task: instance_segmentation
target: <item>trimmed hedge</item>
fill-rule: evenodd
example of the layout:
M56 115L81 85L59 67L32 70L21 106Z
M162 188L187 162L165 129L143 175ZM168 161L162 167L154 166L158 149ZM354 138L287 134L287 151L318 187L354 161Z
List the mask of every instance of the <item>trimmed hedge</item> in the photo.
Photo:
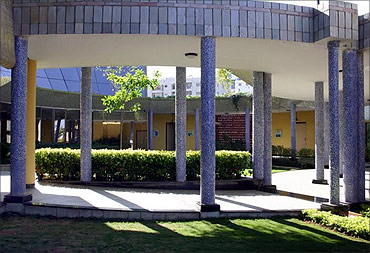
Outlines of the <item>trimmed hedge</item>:
M367 217L345 217L333 214L331 212L323 211L319 211L315 209L302 210L303 219L305 220L312 221L319 224L326 226L332 229L346 234L352 236L356 236L365 239L370 239L369 233L369 229L370 219Z
M155 151L133 150L92 150L92 172L94 180L103 181L174 181L176 177L175 153L172 151ZM66 180L79 180L80 172L80 150L43 148L36 151L36 172L40 180L47 175L50 178L54 178ZM216 151L216 179L232 179L239 178L244 170L250 167L250 152L224 151ZM200 171L200 151L188 151L186 155L187 157L187 180L195 180L199 179Z

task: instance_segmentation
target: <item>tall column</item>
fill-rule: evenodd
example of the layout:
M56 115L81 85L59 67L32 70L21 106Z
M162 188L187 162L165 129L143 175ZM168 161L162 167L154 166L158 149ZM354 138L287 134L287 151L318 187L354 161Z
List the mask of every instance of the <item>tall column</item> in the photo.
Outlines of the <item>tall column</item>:
M330 123L329 152L330 160L329 158L330 178L330 204L339 204L339 138L339 133L338 135L339 128L338 113L339 115L338 104L338 96L339 92L338 73L339 72L338 65L338 57L339 41L329 41L328 44L328 55L329 89L329 115Z
M199 115L199 108L196 108L195 111L195 150L199 150L200 145L199 140L200 140L199 125L199 120L200 122Z
M153 112L151 108L149 108L148 117L148 122L147 120L148 124L148 150L152 150L153 148Z
M293 100L292 102L291 100L290 105L290 111L291 129L291 156L294 160L296 157L296 105Z
M329 137L330 133L329 128L330 130L329 123L330 123L329 118L329 102L324 102L324 166L325 168L329 168Z
M311 182L318 184L327 184L327 182L324 178L324 97L323 82L315 82L315 162L316 178Z
M15 36L15 49L16 63L11 73L12 84L11 87L11 150L10 158L11 176L11 184L10 195L5 196L4 202L22 203L32 199L31 195L26 196L26 106L27 84L27 62L28 44L26 38Z
M35 159L36 137L36 69L37 69L36 65L36 61L28 60L27 77L27 112L26 149L26 187L34 187L35 181Z
M344 101L343 90L339 90L339 96L338 107L339 115L338 113L339 121L339 171L340 175L344 175L343 174L344 154L343 153L345 148L344 147L345 143L344 138L345 138L344 133L345 124L346 124L344 117Z
M176 82L175 111L175 115L176 123L175 128L176 150L176 182L186 182L186 67L176 67Z
M91 156L92 134L92 83L91 85L92 72L91 67L82 67L81 70L81 83L80 106L80 138L81 144L80 142L81 152L80 158L81 164L81 181L85 182L89 182L92 178L91 163Z
M133 151L134 147L134 121L131 121L130 124L130 149L132 149Z
M358 103L357 107L358 111L358 131L357 135L358 153L357 151L358 157L358 171L357 175L358 177L358 181L357 192L358 202L365 202L365 149L366 147L365 142L365 138L364 105L364 72L363 53L358 51L357 56L357 99Z
M253 108L252 119L253 123L252 136L252 148L253 156L252 154L253 174L253 179L263 179L264 166L263 161L264 163L264 104L263 81L263 72L253 72Z
M201 40L201 113L201 161L200 165L201 169L201 185L200 189L201 199L201 211L219 211L220 209L219 205L215 204L215 70L216 66L215 61L216 60L215 53L215 38L211 37L203 37Z
M264 170L263 175L263 181L264 185L272 185L271 179L272 167L272 106L271 83L271 74L267 73L263 73L263 81L264 103L264 157L263 166Z
M250 151L250 111L249 107L246 106L245 109L245 151Z
M356 50L352 49L343 50L343 119L345 123L343 130L344 137L343 140L344 143L343 148L343 172L344 189L345 201L349 203L357 203L357 130L357 119L357 108L357 75L357 61L356 59L357 55Z

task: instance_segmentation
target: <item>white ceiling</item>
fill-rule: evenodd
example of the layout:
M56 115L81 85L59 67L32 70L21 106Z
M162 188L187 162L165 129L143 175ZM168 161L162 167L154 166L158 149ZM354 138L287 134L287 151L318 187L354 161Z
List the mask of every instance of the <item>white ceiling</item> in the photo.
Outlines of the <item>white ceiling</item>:
M200 56L200 38L188 36L148 35L124 35L100 34L98 35L35 35L29 36L29 58L37 60L38 68L75 67L88 66L123 65L170 66L199 67L201 58L189 59L183 55L187 52L197 52ZM263 71L272 73L273 95L291 99L314 100L314 81L327 81L327 49L325 43L303 43L269 40L238 38L226 38L218 37L216 41L216 64L218 68L238 69L238 73L247 70ZM369 49L365 54L365 91L366 99L369 99Z

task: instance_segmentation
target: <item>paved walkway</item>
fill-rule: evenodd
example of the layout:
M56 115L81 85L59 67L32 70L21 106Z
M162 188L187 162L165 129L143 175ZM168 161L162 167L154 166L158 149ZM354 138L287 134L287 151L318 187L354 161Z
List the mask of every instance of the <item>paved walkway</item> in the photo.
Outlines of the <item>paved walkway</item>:
M315 177L315 170L311 169L303 170L298 170L278 173L272 174L272 183L277 186L277 189L280 190L295 193L328 199L330 198L330 186L328 185L312 184L312 181ZM366 171L365 176L365 180L366 196L367 200L370 200L370 194L369 196L370 188L370 171ZM340 200L344 203L344 197L343 180L341 177L340 182ZM329 169L325 169L325 178L330 184L330 173Z
M88 186L73 186L42 184L36 183L36 188L27 190L33 195L33 202L38 203L54 205L60 205L86 207L92 207L116 210L134 210L157 211L198 211L196 203L200 201L199 191L169 190L152 190L130 189L108 188ZM257 191L216 191L216 201L221 207L221 211L267 211L300 210L310 208L319 208L319 204L312 202L284 196ZM1 178L2 198L9 190L9 173L4 173Z
M58 205L86 207L92 207L116 210L173 211L198 211L196 203L200 200L199 191L169 190L153 190L131 189L108 188L89 186L54 185L43 183L36 183L36 188L27 190L33 195L33 202L52 205ZM319 208L320 204L300 199L257 191L216 191L216 201L221 207L221 211L269 211L292 210L299 210L309 208ZM272 181L279 190L324 198L329 198L329 185L323 185L311 184L315 174L315 170L298 170L273 174ZM1 198L10 191L10 177L9 172L1 171L0 187L1 191ZM370 176L370 172L366 171L366 187L367 191L366 196L369 200ZM343 181L341 178L341 201L343 201ZM329 170L325 170L325 178L329 179Z

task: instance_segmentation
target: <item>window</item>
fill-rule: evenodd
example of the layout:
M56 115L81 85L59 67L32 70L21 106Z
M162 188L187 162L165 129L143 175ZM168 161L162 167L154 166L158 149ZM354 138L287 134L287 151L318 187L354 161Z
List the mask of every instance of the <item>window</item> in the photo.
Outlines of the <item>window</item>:
M192 83L191 82L187 82L186 84L186 88L189 89L193 88L192 87Z
M191 91L187 91L186 94L187 96L191 96L192 94L192 92Z
M172 84L172 89L175 90L175 84Z
M198 81L196 84L196 87L200 87L200 83Z
M282 130L281 129L277 129L275 132L275 137L277 138L281 138L282 136Z
M199 96L201 95L201 92L196 92L196 95Z

